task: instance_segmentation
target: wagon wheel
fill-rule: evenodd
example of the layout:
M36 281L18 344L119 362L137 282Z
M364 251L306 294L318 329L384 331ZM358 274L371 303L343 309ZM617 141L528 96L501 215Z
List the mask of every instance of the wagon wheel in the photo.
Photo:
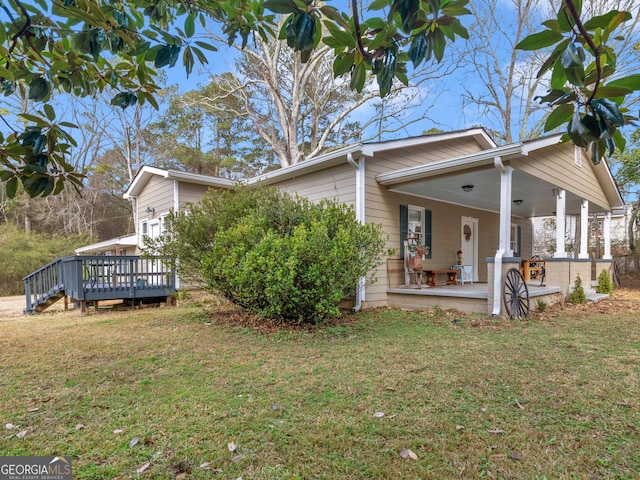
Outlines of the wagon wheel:
M524 319L528 318L530 311L530 305L528 289L523 276L517 268L512 268L506 272L503 293L503 300L507 313L511 319Z

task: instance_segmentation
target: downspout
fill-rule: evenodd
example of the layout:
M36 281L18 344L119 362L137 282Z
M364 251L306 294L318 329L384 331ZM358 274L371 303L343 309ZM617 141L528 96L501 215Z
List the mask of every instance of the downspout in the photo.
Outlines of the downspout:
M500 233L499 246L494 258L494 284L493 305L492 316L501 316L502 280L502 269L503 259L509 246L511 207L511 176L513 169L504 165L500 156L494 157L494 166L500 172L501 180L500 203Z
M358 221L363 224L365 223L365 168L364 158L361 158L356 162L353 157L352 153L348 153L346 158L350 165L355 168L356 174L355 210L357 222ZM356 303L354 309L356 312L361 310L362 304L365 300L365 277L361 277L358 282L358 285L356 291Z

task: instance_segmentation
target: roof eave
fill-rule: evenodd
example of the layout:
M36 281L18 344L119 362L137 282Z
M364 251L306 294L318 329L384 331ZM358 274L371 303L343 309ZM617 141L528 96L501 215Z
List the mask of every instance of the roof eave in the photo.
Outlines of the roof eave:
M522 154L522 144L519 143L498 147L468 155L457 157L434 163L416 166L393 171L377 175L376 179L379 184L386 185L390 185L418 180L435 175L492 164L495 157L502 157L512 155Z

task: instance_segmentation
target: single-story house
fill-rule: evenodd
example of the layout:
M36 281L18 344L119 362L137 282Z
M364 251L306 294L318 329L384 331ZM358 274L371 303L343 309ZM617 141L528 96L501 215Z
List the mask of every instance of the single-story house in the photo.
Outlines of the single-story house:
M560 143L560 134L499 147L482 127L382 142L359 143L247 180L248 185L268 185L318 201L327 197L352 205L359 221L380 223L389 240L387 247L396 250L376 272L377 282L359 289L355 303L356 308L395 306L403 308L422 308L433 305L473 312L501 314L504 276L507 270L521 267L523 261L533 257L534 217L554 216L559 232L564 232L566 217L579 215L582 227L577 259L567 253L564 234L557 234L554 257L544 259L546 277L544 288L530 281L530 291L547 302L562 299L579 276L585 281L591 280L592 261L587 254L588 216L597 214L603 217L604 252L601 259L596 259L597 271L610 268L611 260L610 218L612 210L622 208L624 203L607 163L594 164L586 151L568 143ZM134 243L140 246L142 235L154 237L162 233L164 216L172 210L182 211L188 203L198 201L208 189L233 189L234 183L225 179L144 166L124 194L133 201L137 231ZM403 245L407 237L417 238L431 248L423 263L423 269L441 273L456 268L459 249L469 282L457 285L439 285L437 275L435 288L406 282ZM77 253L104 253L108 242L80 248Z

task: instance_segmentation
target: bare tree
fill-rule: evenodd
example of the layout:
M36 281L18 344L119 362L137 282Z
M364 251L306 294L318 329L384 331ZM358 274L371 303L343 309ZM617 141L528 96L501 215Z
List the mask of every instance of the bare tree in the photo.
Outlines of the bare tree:
M537 74L546 57L543 51L530 52L515 49L515 45L530 34L538 30L541 22L552 16L557 7L557 0L475 0L468 5L473 12L474 22L469 28L470 38L465 44L461 56L468 81L464 82L463 104L476 106L496 138L506 143L534 137L541 134L548 108L540 106L534 99L547 93L548 77L537 78ZM638 6L636 0L584 0L583 9L587 18L604 13L612 9L635 11L634 19L625 26L624 41L617 40L614 50L619 53L618 64L622 66L617 73L622 77L638 67L637 59L633 58L633 46L638 40Z
M241 57L237 64L237 73L220 79L217 94L197 100L211 110L229 109L228 97L235 97L239 109L232 111L235 115L249 119L256 132L273 150L281 167L297 164L305 158L313 158L328 148L342 145L350 141L371 139L401 131L410 124L426 118L430 107L427 97L435 99L434 90L437 80L451 73L456 66L442 64L419 70L411 77L412 86L406 87L397 81L388 97L381 101L377 89L371 82L360 95L351 90L346 77L334 78L332 66L334 58L332 49L326 46L316 49L304 64L297 54L277 40L267 42L257 36L254 45L241 50ZM431 80L429 92L419 85L427 79Z

